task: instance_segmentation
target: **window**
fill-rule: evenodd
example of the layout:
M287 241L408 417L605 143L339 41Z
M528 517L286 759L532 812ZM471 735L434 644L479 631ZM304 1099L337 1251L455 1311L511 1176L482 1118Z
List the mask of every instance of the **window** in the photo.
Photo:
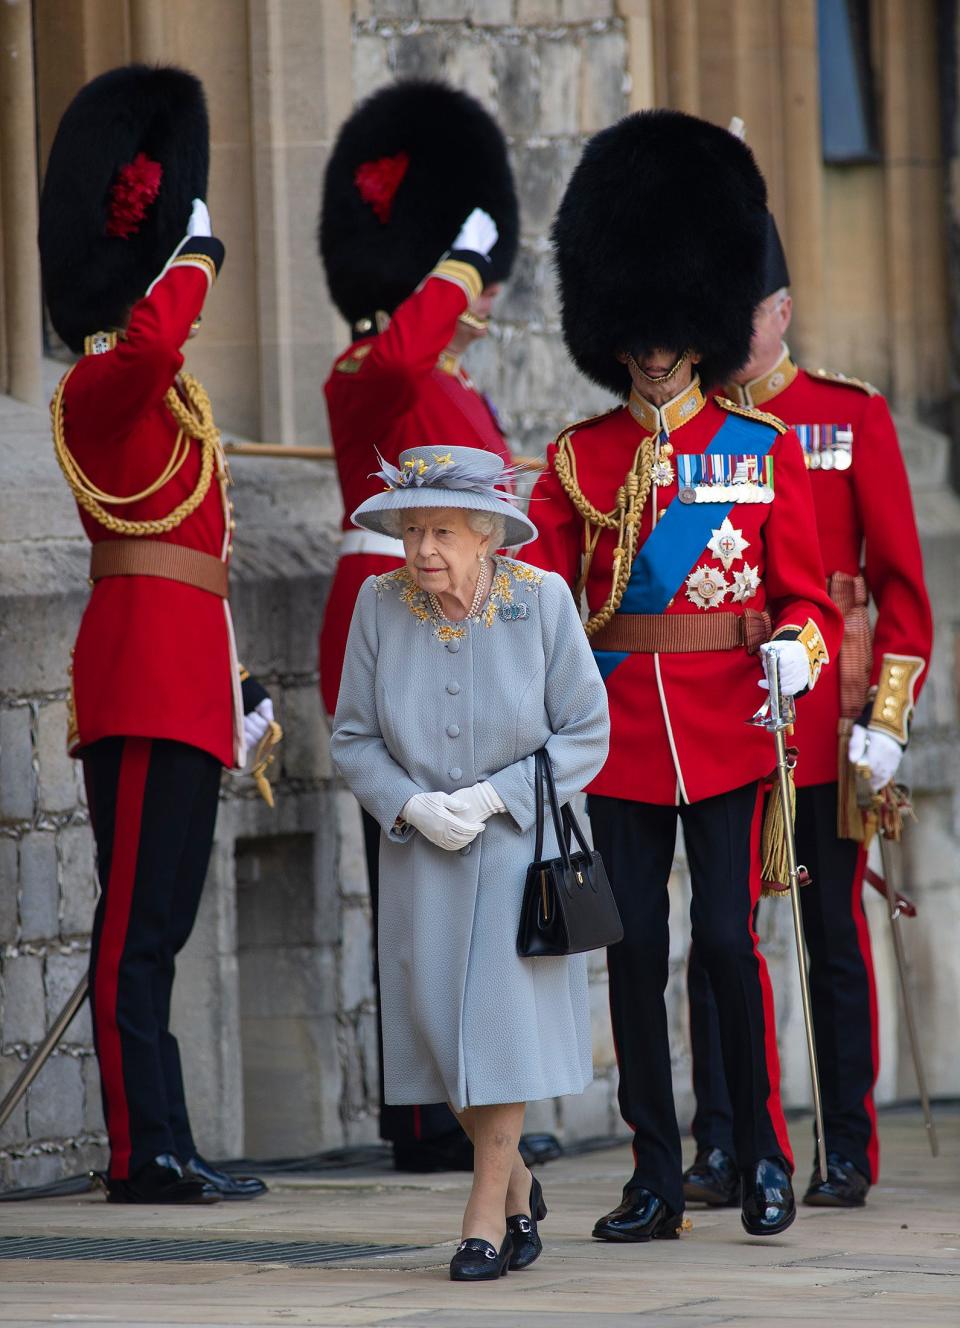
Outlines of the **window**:
M877 126L869 43L869 0L818 0L818 26L822 143L824 162L831 164L852 164L879 160Z

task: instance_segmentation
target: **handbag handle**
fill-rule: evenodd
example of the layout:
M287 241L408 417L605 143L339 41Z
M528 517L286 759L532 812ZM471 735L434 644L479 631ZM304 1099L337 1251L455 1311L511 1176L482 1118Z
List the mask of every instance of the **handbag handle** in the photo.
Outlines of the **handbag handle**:
M534 754L535 765L535 844L534 861L542 861L543 845L544 822L543 765L544 767L545 752L542 748Z
M569 803L560 808L550 757L545 747L535 752L535 861L542 860L544 824L544 782L550 803L551 813L561 858L567 871L571 870L570 847L571 832L583 853L589 856L590 848Z

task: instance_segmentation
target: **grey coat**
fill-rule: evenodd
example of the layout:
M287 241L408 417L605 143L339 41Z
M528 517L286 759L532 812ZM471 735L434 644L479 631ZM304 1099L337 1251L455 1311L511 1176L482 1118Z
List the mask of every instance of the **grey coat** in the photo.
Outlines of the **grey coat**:
M534 751L547 744L561 801L570 798L594 777L606 759L609 725L606 694L568 587L558 575L499 557L491 593L479 622L441 625L406 569L367 580L361 589L351 624L331 746L333 759L357 798L381 825L379 947L383 1024L385 1098L391 1105L450 1101L454 1107L526 1101L583 1091L593 1075L585 957L520 959L515 944L526 868L534 855ZM396 819L409 798L419 792L450 791L488 779L509 811L492 816L475 842L459 852L444 851ZM544 855L558 852L548 815Z

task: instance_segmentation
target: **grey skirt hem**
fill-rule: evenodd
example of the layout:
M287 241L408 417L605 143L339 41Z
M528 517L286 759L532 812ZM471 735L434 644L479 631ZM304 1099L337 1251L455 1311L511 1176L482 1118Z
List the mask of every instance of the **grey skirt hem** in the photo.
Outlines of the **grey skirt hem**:
M420 1093L412 1089L394 1092L385 1087L385 1104L398 1106L419 1105L441 1102L450 1103L457 1112L469 1107L531 1102L581 1094L593 1080L592 1070L586 1077L577 1077L575 1081L568 1079L551 1086L506 1086L492 1094L481 1094L482 1100L473 1099L462 1102L457 1101L455 1095L446 1092L441 1085L435 1082L424 1087Z

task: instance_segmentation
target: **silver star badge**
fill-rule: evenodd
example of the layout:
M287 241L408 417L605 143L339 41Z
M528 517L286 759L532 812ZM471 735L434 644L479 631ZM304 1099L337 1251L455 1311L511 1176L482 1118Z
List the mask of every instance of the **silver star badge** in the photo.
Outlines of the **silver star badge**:
M721 524L720 529L712 529L712 537L707 546L712 553L722 564L725 570L730 570L733 562L742 557L744 552L749 546L749 542L743 538L742 531L734 528L728 517Z
M743 568L733 574L733 600L742 603L752 598L760 588L760 579L757 567L753 567L745 563Z

